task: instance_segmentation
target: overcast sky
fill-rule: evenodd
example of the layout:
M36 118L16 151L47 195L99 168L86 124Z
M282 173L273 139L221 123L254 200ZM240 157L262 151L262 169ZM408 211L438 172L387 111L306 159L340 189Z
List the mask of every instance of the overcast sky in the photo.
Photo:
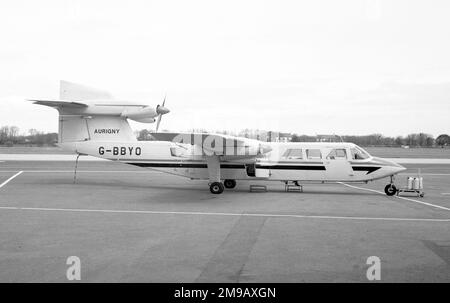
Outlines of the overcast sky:
M151 106L160 103L167 92L167 106L172 112L163 118L162 128L174 130L197 128L216 130L254 128L296 132L302 134L361 134L380 133L392 136L422 131L435 135L450 132L450 1L375 0L329 1L243 1L167 1L106 1L44 0L34 1L2 0L0 4L0 125L15 125L25 131L31 128L47 131L57 131L57 113L52 109L27 103L24 98L57 98L60 79L109 90L117 98L148 101ZM135 129L154 128L154 124L132 124Z

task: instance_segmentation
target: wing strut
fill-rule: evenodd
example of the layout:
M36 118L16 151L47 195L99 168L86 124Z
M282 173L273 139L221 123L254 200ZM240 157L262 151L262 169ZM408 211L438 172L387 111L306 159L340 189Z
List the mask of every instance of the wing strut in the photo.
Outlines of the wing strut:
M75 185L76 181L77 173L79 158L81 156L86 156L86 154L84 154L77 152L77 155L75 163L74 174L73 182Z
M75 185L76 181L76 177L78 164L79 158L82 154L78 153L76 159L74 173L74 177L73 182Z
M207 167L208 171L210 186L210 191L215 194L219 194L223 192L224 190L224 186L221 182L220 161L219 156L215 155L211 155L213 156L206 156Z

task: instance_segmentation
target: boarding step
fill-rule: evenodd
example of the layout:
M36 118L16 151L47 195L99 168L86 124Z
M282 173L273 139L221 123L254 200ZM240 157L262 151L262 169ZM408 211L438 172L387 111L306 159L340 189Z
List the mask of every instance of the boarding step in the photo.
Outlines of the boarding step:
M267 192L267 186L263 185L250 185L249 187L249 191L252 192Z
M285 186L285 191L288 192L298 192L302 193L303 191L303 186L298 184L292 183L286 183Z

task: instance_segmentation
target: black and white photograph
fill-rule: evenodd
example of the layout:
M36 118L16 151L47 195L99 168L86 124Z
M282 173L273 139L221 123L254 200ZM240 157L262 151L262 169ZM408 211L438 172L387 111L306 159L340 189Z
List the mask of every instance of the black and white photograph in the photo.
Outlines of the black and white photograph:
M170 283L172 289L162 302L209 302L246 299L280 302L280 284L341 283L450 283L450 1L436 0L319 0L315 1L271 0L108 1L104 0L0 0L0 283L150 283Z

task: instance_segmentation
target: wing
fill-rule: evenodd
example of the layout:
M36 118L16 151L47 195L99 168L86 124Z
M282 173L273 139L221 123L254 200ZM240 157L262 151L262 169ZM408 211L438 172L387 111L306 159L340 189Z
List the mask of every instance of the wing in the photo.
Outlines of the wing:
M221 162L234 161L244 161L252 163L259 157L272 150L270 146L260 141L251 139L218 134L196 133L155 133L151 135L158 140L167 141L184 144L190 144L194 146L194 155L206 158L209 180L211 184L210 190L214 193L220 193L221 183ZM217 191L212 189L217 187L219 188Z
M272 149L263 142L257 140L220 134L196 133L153 133L152 135L156 140L163 141L170 141L183 144L189 144L201 147L202 153L209 155L216 155L240 158L249 158L259 156L268 152Z

